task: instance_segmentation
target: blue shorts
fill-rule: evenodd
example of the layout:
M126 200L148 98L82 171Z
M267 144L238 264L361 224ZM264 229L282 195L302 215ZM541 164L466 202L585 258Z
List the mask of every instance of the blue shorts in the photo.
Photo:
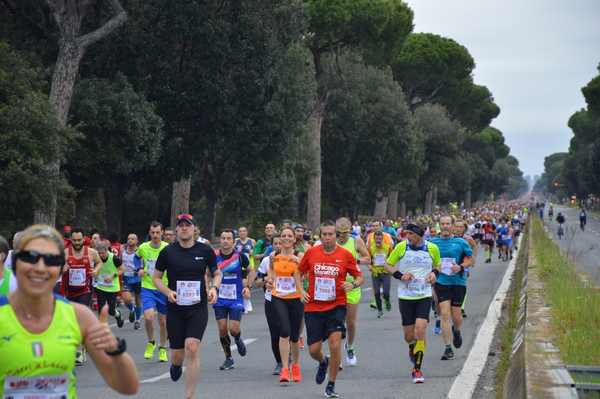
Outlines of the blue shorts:
M230 306L214 306L214 309L216 320L226 319L238 321L241 321L243 310L243 308L236 307Z
M166 296L158 290L154 290L143 288L141 290L141 298L143 311L150 309L156 309L160 314L167 315L167 305L166 307L167 300Z
M135 277L131 277L123 276L123 290L126 291L136 294L140 294L141 292L141 281L139 278Z

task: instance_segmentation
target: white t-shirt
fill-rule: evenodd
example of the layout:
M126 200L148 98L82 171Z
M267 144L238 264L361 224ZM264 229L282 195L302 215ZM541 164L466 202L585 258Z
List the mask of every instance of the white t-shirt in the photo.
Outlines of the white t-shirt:
M261 262L258 269L257 270L258 273L263 273L261 274L267 275L270 267L271 256L265 256L261 261ZM270 302L272 298L271 290L266 289L265 292L265 299Z

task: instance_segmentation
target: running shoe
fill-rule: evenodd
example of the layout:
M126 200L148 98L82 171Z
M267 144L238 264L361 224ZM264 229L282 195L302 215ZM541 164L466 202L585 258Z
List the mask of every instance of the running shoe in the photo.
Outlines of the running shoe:
M135 319L135 313L134 311L130 311L128 317L128 319L130 323L134 323Z
M462 338L460 330L459 331L455 331L453 327L452 333L453 331L453 343L454 347L458 349L459 348L462 346Z
M335 391L335 385L330 383L328 383L326 387L325 393L325 397L330 398L339 398L339 396Z
M326 356L323 362L319 363L318 368L315 379L317 384L319 384L319 385L323 383L327 375L328 366L329 362L329 357Z
M170 367L170 376L173 382L174 381L178 381L182 374L182 366L172 365Z
M220 370L230 370L234 368L234 362L232 358L230 357L229 357L225 359L224 363L220 366Z
M168 352L166 348L164 347L159 347L159 362L168 362Z
M287 385L290 381L290 373L288 368L282 368L280 375L279 382L280 380L280 385Z
M353 348L350 348L346 346L346 363L350 366L355 366L357 363L357 358Z
M291 369L291 380L294 382L301 382L302 378L301 370L300 365L296 363L297 364L292 364Z
M446 347L446 348L443 355L442 354L441 360L453 360L454 358L454 353L451 347Z
M387 312L391 311L391 303L389 299L385 299L384 302L385 300L385 308Z
M377 318L382 318L383 316L383 311L378 311Z
M245 344L241 338L241 336L238 336L235 340L236 345L239 355L243 357L246 355L247 351Z
M277 363L273 371L272 375L280 375L282 369L282 365L281 363Z
M441 320L437 319L435 322L435 325L433 329L433 333L436 335L440 335L441 333Z
M79 366L84 364L86 359L85 350L81 350L76 352L76 357L75 364Z
M140 329L141 325L140 326L140 321L138 320L137 319L134 323L134 330L136 330Z
M422 370L413 369L412 374L411 372L413 383L418 384L424 383L424 377L421 371Z
M148 360L153 358L155 349L156 349L156 345L154 343L148 342L144 353L144 358Z
M375 299L372 299L369 306L370 306L371 309L377 309L377 307Z
M117 309L116 311L115 309L115 320L116 318L118 328L122 328L124 324L124 320L123 320L121 312Z
M461 309L462 318L466 318L468 317L464 309Z

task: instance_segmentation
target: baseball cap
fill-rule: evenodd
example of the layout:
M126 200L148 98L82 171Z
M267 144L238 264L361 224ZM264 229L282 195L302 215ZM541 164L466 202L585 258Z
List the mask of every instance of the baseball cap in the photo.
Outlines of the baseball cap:
M195 225L195 223L192 215L187 213L183 213L185 214L180 214L177 216L177 220L176 225L180 225L180 224L185 222L191 225Z

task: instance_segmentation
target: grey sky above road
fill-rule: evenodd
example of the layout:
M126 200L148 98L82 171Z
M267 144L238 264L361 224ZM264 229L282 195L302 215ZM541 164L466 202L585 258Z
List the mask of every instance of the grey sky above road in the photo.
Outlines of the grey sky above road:
M597 67L600 62L600 0L405 0L415 12L415 32L429 32L452 38L466 47L477 62L474 73L475 83L487 86L492 92L496 102L501 107L501 115L491 123L503 132L512 154L517 157L525 174L540 174L543 170L544 157L555 152L567 151L572 134L567 125L568 118L573 113L586 105L580 90L597 74Z

